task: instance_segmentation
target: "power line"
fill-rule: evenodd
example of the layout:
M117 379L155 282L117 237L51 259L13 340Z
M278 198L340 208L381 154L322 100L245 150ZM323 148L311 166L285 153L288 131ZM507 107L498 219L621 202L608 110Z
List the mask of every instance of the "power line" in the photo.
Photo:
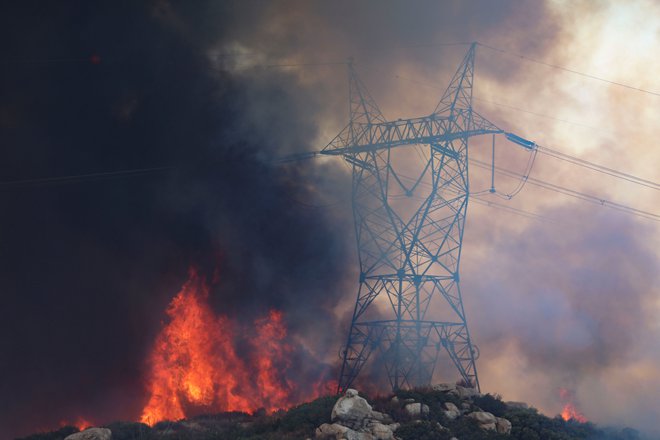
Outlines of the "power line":
M579 158L561 152L545 146L537 145L540 152L555 158L592 170L633 183L653 189L660 190L660 183L658 183L610 168ZM473 97L474 100L486 102L499 106L510 108L518 111L552 119L563 122L582 126L600 131L598 128L579 123L558 118L530 111L517 107L486 100L478 97ZM441 88L425 82L403 77L395 74L396 78L439 89Z
M500 174L510 177L524 180L526 183L569 196L613 209L643 218L655 221L660 221L660 215L649 212L615 202L558 185L547 182L528 176L523 175L510 170L495 166L495 170ZM478 167L490 170L492 165L475 159L468 160ZM284 163L297 160L294 155L281 158L275 163ZM305 153L304 159L319 157L319 152ZM413 179L409 177L398 174L402 178ZM423 181L422 184L431 185Z
M557 223L556 220L531 211L527 211L498 203L487 200L481 197L476 196L471 193L470 196L470 200L478 204L492 208L507 211L510 213L536 220L539 220L553 223ZM411 182L416 182L416 179L406 175L399 174L400 177ZM428 182L421 181L421 185L432 188L434 187ZM427 200L419 196L413 196L413 198L422 201ZM447 189L450 193L457 194L459 193ZM403 195L403 197L409 197L404 195Z
M557 220L541 215L537 213L520 209L490 201L483 198L472 196L471 200L475 203L486 206L491 208L503 210L521 216L536 220L543 221L551 223L557 223Z
M348 65L348 62L312 62L308 63L294 63L274 64L270 64L250 66L256 68L260 67L264 68L297 67L322 66Z
M658 183L637 177L633 175L619 171L578 158L548 147L537 145L539 151L542 153L560 160L564 161L592 170L614 177L621 179L643 186L657 190L660 190L660 183Z
M93 180L99 180L138 176L163 171L168 171L175 168L167 165L166 167L157 167L136 169L120 170L116 171L92 173L73 175L52 177L28 179L23 179L0 182L0 188L11 188L29 186L41 186L51 184L60 184L75 183Z
M660 96L660 93L618 82L610 80L590 74L585 73L566 67L553 64L543 61L527 57L523 55L511 52L481 43L477 42L478 45L496 52L519 58L526 61L542 65L564 71L595 80L618 86L656 96Z
M524 113L536 116L554 120L564 123L583 127L600 132L608 133L597 127L578 122L573 121L535 112L515 106L498 102L483 98L473 96L473 100L484 102L497 106L510 109ZM421 85L439 90L444 90L444 88L434 84L427 82L405 77L399 75L395 75L395 78L415 83Z
M529 184L589 202L617 210L643 218L655 221L660 221L660 215L645 211L582 192L527 176L524 176L510 170L495 166L495 170L500 174L505 175L509 177L526 179ZM485 169L491 169L491 165L476 159L470 159L469 161L478 167Z

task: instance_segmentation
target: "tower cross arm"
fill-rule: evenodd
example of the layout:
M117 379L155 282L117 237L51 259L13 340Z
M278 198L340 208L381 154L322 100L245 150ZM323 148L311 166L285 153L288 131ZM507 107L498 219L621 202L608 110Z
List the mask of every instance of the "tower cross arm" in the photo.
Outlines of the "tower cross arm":
M459 111L454 117L435 114L423 117L368 124L355 124L348 126L327 145L320 153L328 155L339 155L352 154L405 145L418 144L435 144L445 142L450 142L456 139L488 134L497 134L505 132L475 112L468 111L464 113Z

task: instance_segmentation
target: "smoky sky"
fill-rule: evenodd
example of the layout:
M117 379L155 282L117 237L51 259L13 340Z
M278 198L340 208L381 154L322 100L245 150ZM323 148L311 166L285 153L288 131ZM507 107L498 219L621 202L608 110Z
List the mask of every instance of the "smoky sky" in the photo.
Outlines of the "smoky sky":
M281 154L308 149L316 132L314 121L315 98L286 73L273 71L235 76L212 67L208 61L206 31L218 39L229 15L215 14L211 30L205 4L179 3L174 16L167 3L126 1L92 5L85 2L15 4L2 13L3 27L12 37L3 41L1 142L3 157L0 174L3 182L121 170L166 167L143 175L85 179L64 183L3 184L0 247L3 309L1 331L0 437L55 427L84 413L93 419L136 418L144 402L144 363L169 301L185 280L188 266L197 265L210 276L217 265L221 276L211 300L217 312L250 322L273 307L285 311L293 335L312 323L323 329L332 325L325 310L339 299L325 293L333 290L347 253L344 241L335 239L343 222L314 208L324 197L313 199L295 165L275 166L271 160Z
M636 341L641 339L650 320L649 305L652 291L648 282L655 279L657 260L644 238L652 231L649 225L639 224L628 217L601 210L594 211L579 205L570 204L565 207L545 212L563 221L556 225L536 224L525 229L525 239L509 243L509 237L497 237L492 244L492 255L497 253L498 258L474 258L481 267L482 276L472 278L469 284L475 295L479 295L481 304L475 308L475 327L480 329L481 342L494 354L508 344L514 344L525 356L531 368L540 368L569 382L593 371L603 370L634 355Z
M51 428L80 414L101 422L137 418L145 401L145 358L162 323L166 306L185 280L189 265L196 265L210 277L217 266L220 276L209 297L215 311L249 323L272 308L283 310L292 336L332 360L345 336L357 285L357 263L350 206L350 172L337 162L321 161L275 165L272 159L291 153L321 149L347 122L346 66L340 64L353 55L360 75L388 118L408 110L429 114L442 93L395 82L397 73L440 82L452 74L466 49L433 44L480 41L540 59L559 45L568 48L558 19L543 1L272 1L144 1L70 2L23 1L3 5L0 21L4 32L0 76L0 182L0 200L0 276L3 304L0 322L0 438ZM624 363L640 333L649 292L644 283L657 261L640 238L645 229L632 220L580 211L576 225L551 229L505 219L494 234L490 216L473 206L468 216L462 274L465 301L471 328L482 353L479 366L490 389L505 394L498 383L488 383L488 363L510 344L537 370L563 378L568 371L577 377ZM478 83L531 91L525 99L551 93L549 79L506 58L488 57L480 47ZM134 175L86 177L64 182L34 181L41 178L144 169ZM539 392L519 383L510 389L534 398ZM517 123L491 112L485 116L504 127ZM268 67L286 63L323 64L296 69ZM573 207L547 211L548 216L573 216ZM306 363L300 375L314 377ZM532 326L546 319L549 328Z

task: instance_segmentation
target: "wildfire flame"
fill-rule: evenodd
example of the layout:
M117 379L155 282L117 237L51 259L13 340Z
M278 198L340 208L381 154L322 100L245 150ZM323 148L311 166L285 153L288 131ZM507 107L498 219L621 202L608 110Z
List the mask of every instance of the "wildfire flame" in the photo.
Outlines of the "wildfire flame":
M78 417L75 422L71 422L63 420L59 423L60 427L71 426L77 427L79 431L83 431L90 427L94 426L94 423L82 417Z
M251 327L240 326L225 316L217 316L208 304L209 288L205 281L192 267L189 272L189 278L167 308L168 321L157 338L150 357L151 372L148 387L150 397L142 413L141 422L152 425L162 420L178 420L200 410L211 412L236 411L253 412L261 407L270 412L296 405L295 397L301 397L294 383L284 375L290 366L290 355L293 349L286 341L287 332L281 311L271 310L266 316L256 320ZM313 398L321 394L322 387L317 386L304 398ZM243 341L239 356L238 341Z
M573 420L577 421L581 423L587 423L587 418L583 414L576 409L574 402L574 393L568 390L569 389L560 388L560 398L564 405L561 414L562 419L566 421Z

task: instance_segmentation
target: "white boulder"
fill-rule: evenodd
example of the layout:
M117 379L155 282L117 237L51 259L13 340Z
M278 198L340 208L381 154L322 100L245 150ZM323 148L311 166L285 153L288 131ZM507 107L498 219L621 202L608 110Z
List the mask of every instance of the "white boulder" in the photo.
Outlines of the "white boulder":
M111 430L106 428L89 428L83 431L69 435L63 440L111 440L112 436Z
M393 430L388 426L378 422L376 422L371 424L369 428L371 433L376 440L394 440Z
M500 417L496 418L496 428L498 433L503 434L510 434L512 427L512 425L510 421L504 418L498 418Z
M481 411L474 411L466 416L476 420L480 428L486 430L496 430L497 428L496 423L497 419L492 413Z
M375 418L373 412L372 408L366 400L358 395L357 391L353 389L348 389L344 395L338 399L333 408L331 415L331 421L353 429L362 429L369 420Z
M409 415L414 418L418 418L429 415L429 408L427 405L420 403L407 403L404 408Z
M433 387L431 388L436 391L447 392L455 391L457 386L455 384L447 383L442 383L431 386Z
M445 409L444 414L448 419L453 420L459 417L461 413L461 412L456 405L451 402L445 402L444 405Z

